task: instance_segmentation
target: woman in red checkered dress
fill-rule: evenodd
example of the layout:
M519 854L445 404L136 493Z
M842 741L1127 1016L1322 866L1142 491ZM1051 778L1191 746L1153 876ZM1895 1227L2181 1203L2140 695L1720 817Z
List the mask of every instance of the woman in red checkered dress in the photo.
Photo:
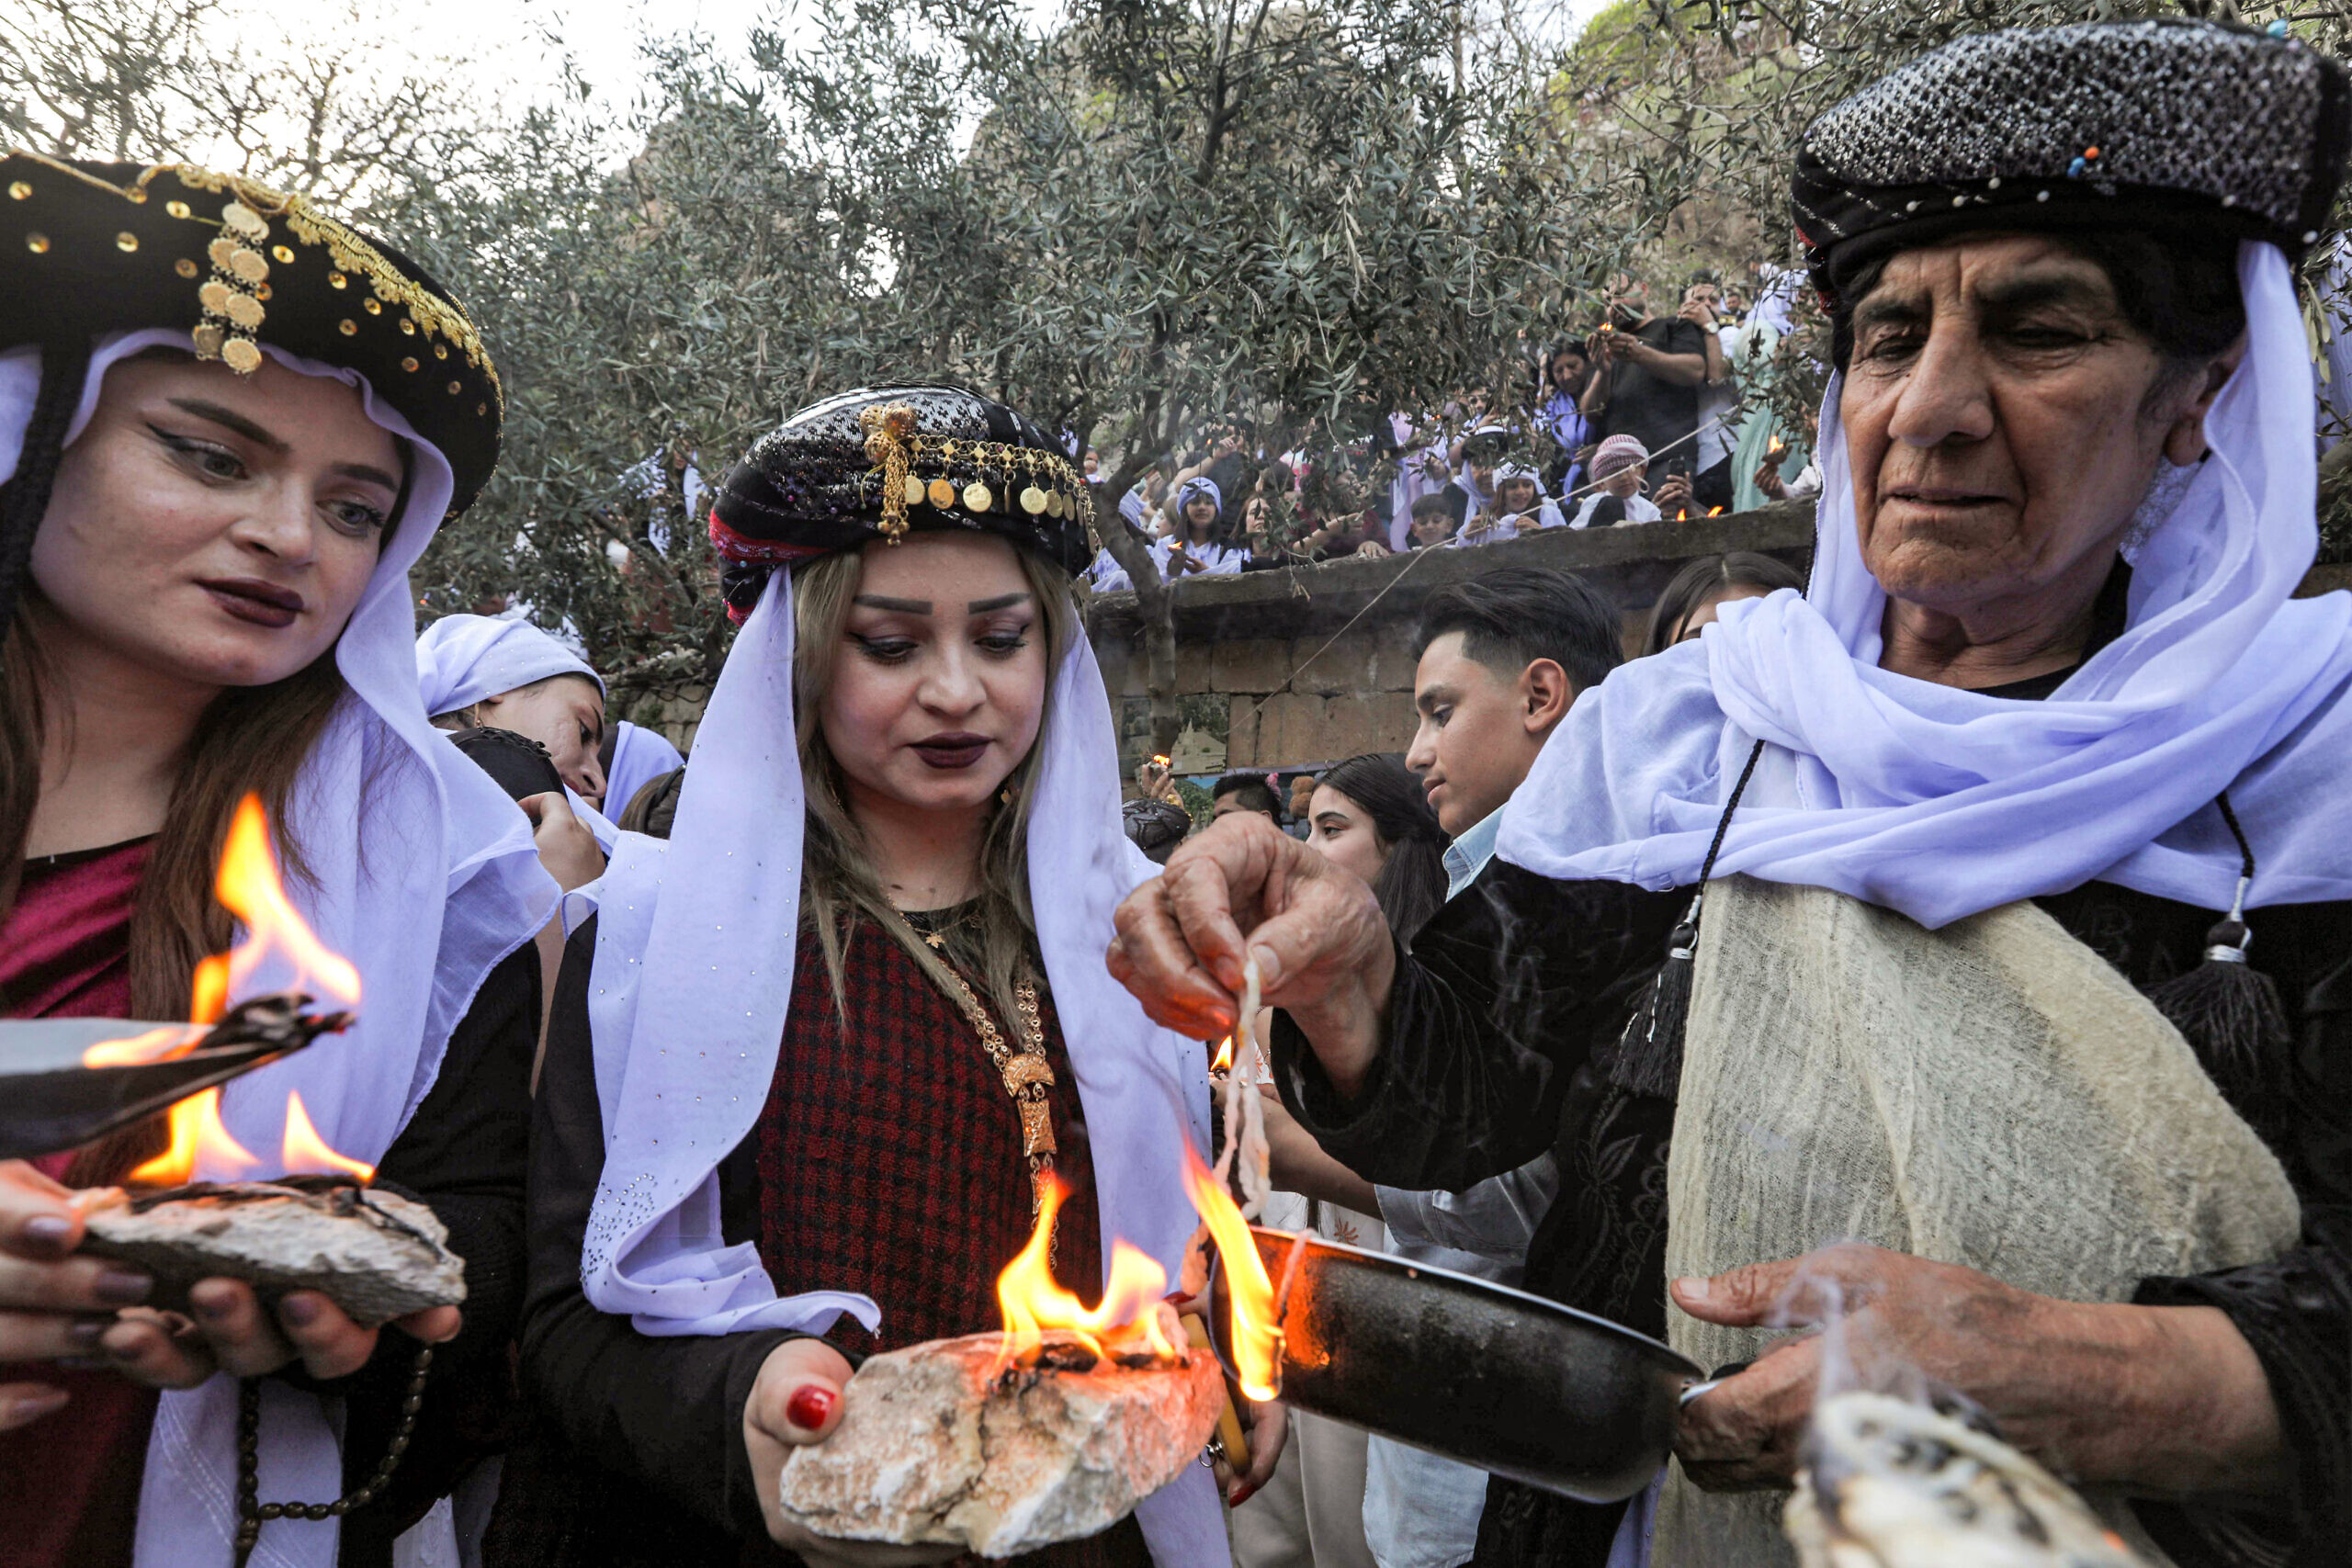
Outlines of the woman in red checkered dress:
M1152 868L1124 837L1110 707L1069 596L1069 577L1093 557L1086 488L1052 441L1013 412L955 388L888 388L827 399L762 441L726 480L710 525L741 631L697 737L671 842L626 841L571 948L554 1003L535 1141L533 1256L523 1368L553 1431L530 1465L517 1465L491 1539L492 1560L598 1563L804 1561L885 1568L944 1554L818 1539L777 1515L777 1479L793 1445L824 1440L857 1356L1001 1325L994 1280L1032 1235L1037 1182L1049 1173L1072 1192L1058 1219L1057 1274L1083 1297L1098 1296L1110 1238L1130 1240L1173 1268L1193 1222L1179 1177L1185 1136L1204 1141L1206 1084L1200 1044L1153 1027L1102 969L1112 909ZM1206 1568L1227 1561L1215 1490L1195 1469L1104 1534L1038 1555L1058 1563ZM545 1485L550 1449L568 1484Z

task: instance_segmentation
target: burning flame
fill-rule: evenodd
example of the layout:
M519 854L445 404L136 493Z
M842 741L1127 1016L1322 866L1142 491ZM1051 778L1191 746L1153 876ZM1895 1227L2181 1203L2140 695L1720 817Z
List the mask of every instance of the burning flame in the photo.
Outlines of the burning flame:
M1210 1069L1212 1073L1220 1076L1229 1073L1233 1065L1237 1037L1230 1034L1221 1042Z
M1231 1359L1242 1392L1253 1401L1269 1401L1279 1395L1281 1337L1274 1289L1244 1217L1229 1195L1187 1145L1186 1179L1190 1199L1205 1223L1223 1264L1231 1307L1232 1329L1229 1338Z
M200 1164L217 1179L235 1179L258 1166L258 1160L231 1135L219 1116L220 1089L211 1088L173 1105L169 1111L170 1144L166 1151L130 1171L130 1182L172 1188L188 1183Z
M1724 507L1718 505L1710 509L1706 514L1709 518L1720 515L1724 513Z
M165 1024L127 1039L96 1043L85 1048L80 1060L87 1067L141 1066L172 1059L194 1048L203 1036L203 1030L176 1024Z
M363 1184L373 1180L374 1167L343 1156L327 1145L316 1130L304 1107L299 1090L288 1089L280 1161L284 1169L290 1172L311 1169L343 1172L353 1176Z
M1771 439L1768 450L1768 456L1778 456L1783 449L1783 442L1776 435Z
M214 1024L223 1016L232 993L264 985L311 993L342 1009L356 1005L361 988L356 968L321 942L287 897L269 844L266 818L257 796L247 795L232 819L216 880L215 897L244 927L245 935L228 953L208 956L196 968L190 1016L198 1025ZM130 1181L172 1187L191 1181L200 1166L210 1179L232 1179L256 1169L262 1162L230 1134L220 1117L220 1090L213 1087L182 1100L169 1110L170 1144L163 1154L133 1169ZM202 1033L168 1025L130 1039L101 1043L84 1052L85 1066L109 1066L165 1059L195 1046ZM333 1168L371 1177L372 1169L327 1147L291 1090L282 1154L286 1168Z
M304 990L339 1008L356 1007L360 997L360 982L354 965L322 944L286 896L269 847L266 818L257 797L248 795L240 804L230 830L216 883L216 897L245 926L248 935L227 954L209 959L198 968L195 1017L199 1023L217 1021L231 992L244 989L266 970L270 989Z
M1166 1271L1152 1258L1121 1239L1114 1243L1108 1282L1101 1304L1090 1309L1052 1277L1049 1256L1055 1217L1069 1194L1057 1178L1049 1180L1032 1238L999 1276L997 1290L1005 1326L1000 1361L1008 1361L1049 1331L1073 1337L1100 1358L1117 1348L1141 1349L1161 1362L1181 1362L1186 1353L1171 1338L1172 1317L1159 1310L1168 1287Z

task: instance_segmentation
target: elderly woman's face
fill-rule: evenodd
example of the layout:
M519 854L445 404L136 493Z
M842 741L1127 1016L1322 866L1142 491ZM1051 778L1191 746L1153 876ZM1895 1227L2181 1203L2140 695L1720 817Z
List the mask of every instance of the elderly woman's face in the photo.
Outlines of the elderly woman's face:
M1858 534L1867 567L1892 597L1951 614L2033 594L2110 558L2150 481L2159 454L2191 462L2203 451L2202 415L2222 378L2195 376L2175 390L2160 386L2163 365L2155 347L2130 324L2102 268L2046 237L1985 236L1897 254L1854 309L1852 356L1839 404L1854 480Z

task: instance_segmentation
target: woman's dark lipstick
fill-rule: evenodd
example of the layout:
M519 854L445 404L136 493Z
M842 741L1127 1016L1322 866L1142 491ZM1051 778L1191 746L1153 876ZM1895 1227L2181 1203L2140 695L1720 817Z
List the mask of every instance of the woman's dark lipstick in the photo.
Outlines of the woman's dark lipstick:
M199 583L226 614L250 624L277 629L292 626L306 605L301 596L291 590L254 579L206 580Z
M960 770L974 765L987 750L990 743L989 737L963 732L943 733L911 744L912 749L928 766L944 771Z

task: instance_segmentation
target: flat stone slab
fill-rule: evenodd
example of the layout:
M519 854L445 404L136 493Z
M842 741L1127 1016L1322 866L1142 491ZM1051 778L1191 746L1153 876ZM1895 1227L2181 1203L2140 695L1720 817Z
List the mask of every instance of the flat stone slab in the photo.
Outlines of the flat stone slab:
M1048 1337L1049 1352L1035 1365L998 1369L1001 1335L988 1333L916 1346L868 1359L845 1387L843 1419L825 1442L796 1450L784 1469L779 1500L786 1517L820 1535L844 1540L960 1546L987 1558L1002 1558L1106 1529L1196 1461L1215 1425L1225 1394L1221 1373L1209 1351L1192 1350L1181 1365L1132 1367L1093 1359L1081 1347Z
M268 1300L296 1290L319 1290L364 1327L437 1305L459 1304L467 1298L462 1260L447 1246L447 1229L428 1207L384 1190L322 1184L242 1183L219 1187L201 1185L148 1197L127 1197L89 1212L82 1252L121 1261L153 1275L157 1289L148 1304L185 1310L188 1287L203 1278L242 1279Z

